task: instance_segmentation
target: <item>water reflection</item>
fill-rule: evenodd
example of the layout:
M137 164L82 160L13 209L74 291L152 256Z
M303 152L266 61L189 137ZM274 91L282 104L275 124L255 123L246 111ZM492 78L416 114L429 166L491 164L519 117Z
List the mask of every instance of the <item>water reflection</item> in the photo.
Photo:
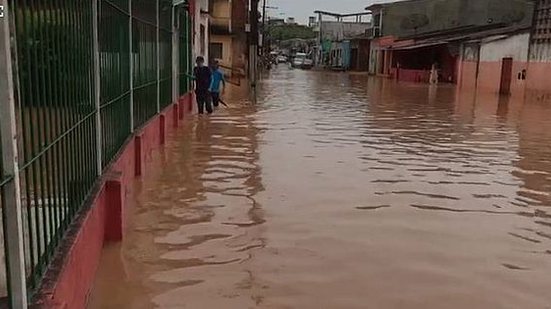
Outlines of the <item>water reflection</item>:
M264 222L262 206L256 199L257 193L263 190L261 170L258 164L258 131L253 122L253 106L238 101L239 95L234 95L231 110L221 110L216 116L202 118L187 124L185 128L170 138L164 151L155 155L152 164L142 182L136 183L136 199L130 207L128 234L121 246L113 245L105 249L102 265L91 308L207 308L222 307L226 304L247 305L251 298L245 295L220 302L202 291L208 290L214 294L223 291L229 286L251 281L249 272L241 265L251 257L253 250L265 246L260 225ZM226 280L221 280L219 270L222 266L228 274ZM227 292L234 293L230 287Z
M177 134L138 188L138 200L129 220L132 230L122 246L106 250L94 300L98 308L366 308L546 308L551 302L548 289L551 284L551 196L551 106L538 101L502 98L487 94L457 91L455 87L408 84L339 73L311 72L277 68L261 84L256 105L235 101L231 109L194 122Z

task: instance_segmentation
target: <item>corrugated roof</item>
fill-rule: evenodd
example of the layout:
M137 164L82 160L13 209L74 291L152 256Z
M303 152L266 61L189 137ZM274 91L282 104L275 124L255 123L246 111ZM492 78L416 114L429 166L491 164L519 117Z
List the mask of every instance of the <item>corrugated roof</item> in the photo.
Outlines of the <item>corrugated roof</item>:
M453 42L470 41L479 41L489 37L500 36L496 39L502 39L518 33L526 32L530 30L530 27L509 26L511 27L505 27L494 29L457 33L441 35L435 34L431 37L422 39L404 40L395 41L388 49L401 50L407 50L426 47L448 44Z

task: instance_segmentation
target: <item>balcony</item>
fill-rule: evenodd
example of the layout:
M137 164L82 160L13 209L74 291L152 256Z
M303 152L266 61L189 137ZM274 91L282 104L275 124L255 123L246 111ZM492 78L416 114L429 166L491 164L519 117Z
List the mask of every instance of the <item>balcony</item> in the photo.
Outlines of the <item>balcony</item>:
M210 20L210 24L211 34L220 35L228 35L232 33L231 2L228 0L210 0L210 9L211 13Z

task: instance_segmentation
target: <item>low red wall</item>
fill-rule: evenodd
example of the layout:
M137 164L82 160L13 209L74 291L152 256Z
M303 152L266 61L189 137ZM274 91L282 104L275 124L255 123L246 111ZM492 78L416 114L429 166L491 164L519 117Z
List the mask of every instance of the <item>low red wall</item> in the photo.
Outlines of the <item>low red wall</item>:
M124 235L125 217L125 202L128 195L132 193L132 178L144 173L146 163L154 150L160 147L167 133L177 127L179 122L183 120L187 114L191 114L193 110L193 95L189 94L180 98L179 102L168 107L160 114L154 117L131 137L121 151L118 157L108 169L95 189L95 193L87 204L88 206L78 217L67 232L51 266L48 270L40 288L34 297L32 303L32 308L78 309L85 308L95 277L101 255L102 247L106 241L120 241Z
M527 71L527 75L526 86L527 90L536 92L549 93L551 92L551 78L550 74L551 70L551 62L530 62Z
M481 61L479 65L478 87L480 91L495 93L498 93L500 89L502 65L502 61L494 62L483 62ZM526 62L515 61L513 63L511 87L511 95L523 95L527 81L518 78L518 74L528 67L527 66Z
M424 83L428 83L430 79L430 71L422 70L400 69L398 69L395 74L396 74L396 78L400 81L409 82Z
M472 90L476 88L477 78L477 62L471 61L464 61L461 65L461 75L459 76L460 82L460 86L468 90Z

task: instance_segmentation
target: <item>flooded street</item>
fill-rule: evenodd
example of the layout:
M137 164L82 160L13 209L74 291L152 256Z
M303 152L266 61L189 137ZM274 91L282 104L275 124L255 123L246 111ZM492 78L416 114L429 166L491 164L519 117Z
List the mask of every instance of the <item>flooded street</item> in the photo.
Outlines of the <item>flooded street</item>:
M455 87L401 83L349 74L292 70L280 67L262 81L257 104L251 104L237 91L226 96L230 109L221 109L214 116L191 120L167 140L167 146L154 156L143 178L135 181L135 198L128 207L126 239L120 244L110 244L105 248L89 308L130 308L450 308L551 308L551 105L536 100L508 99L457 92Z

